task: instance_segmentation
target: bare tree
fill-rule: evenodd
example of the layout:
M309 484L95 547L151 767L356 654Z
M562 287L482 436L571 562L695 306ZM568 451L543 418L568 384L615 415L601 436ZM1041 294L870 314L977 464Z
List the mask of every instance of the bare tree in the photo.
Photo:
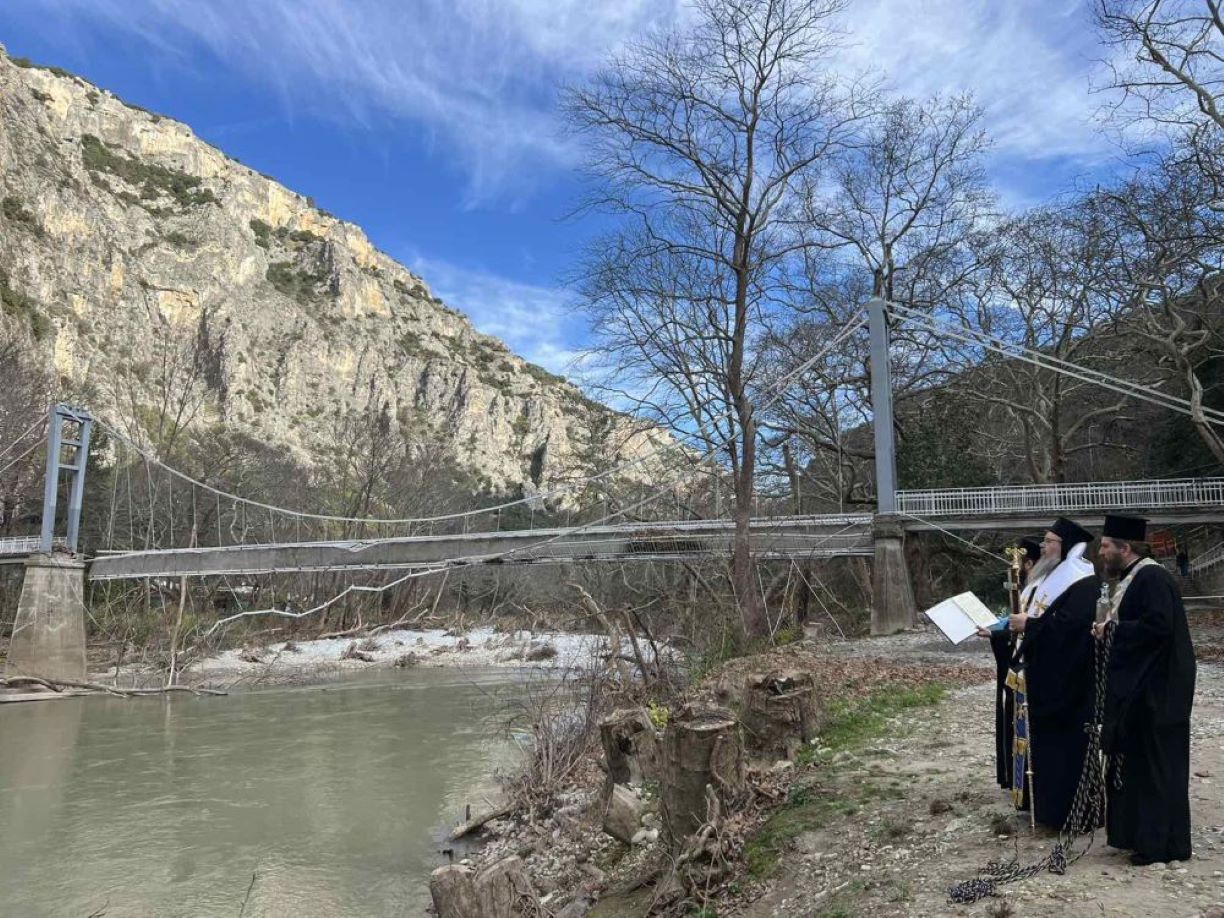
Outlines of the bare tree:
M137 443L147 443L160 458L169 459L175 456L183 437L202 417L211 404L215 405L217 394L209 384L209 364L211 353L205 327L176 328L167 323L161 330L147 356L134 360L126 372L109 381L108 399L118 411L117 422L124 428L122 432Z
M573 126L589 140L589 165L596 184L589 206L616 214L621 225L593 246L583 269L583 293L621 394L703 451L717 451L729 463L734 489L735 535L733 573L743 630L750 636L766 635L768 627L753 568L749 528L756 472L758 421L752 392L762 370L760 341L777 316L789 308L797 253L805 246L799 202L827 157L845 143L861 113L854 92L846 92L818 68L832 46L831 20L842 0L697 0L692 29L647 37L611 61L587 86L569 92L565 108Z
M1224 130L1224 109L1219 102L1224 86L1224 19L1221 0L1096 0L1096 18L1105 44L1120 53L1112 65L1113 87L1121 91L1121 103L1134 102L1139 106L1137 117L1171 129L1179 136Z
M1142 170L1125 183L1096 191L1086 204L1098 212L1103 225L1112 233L1113 266L1110 274L1113 312L1120 328L1143 342L1147 351L1155 356L1156 381L1187 396L1192 422L1201 440L1216 460L1224 465L1224 427L1208 418L1204 377L1211 362L1224 360L1224 223L1205 197L1211 184L1194 165L1173 152L1154 167Z
M1093 200L1117 231L1117 312L1129 330L1144 340L1157 356L1164 382L1182 387L1189 396L1195 430L1213 456L1224 463L1224 437L1205 417L1203 375L1210 361L1221 359L1220 300L1221 254L1224 250L1224 86L1224 7L1219 0L1096 0L1096 17L1104 42L1118 52L1112 72L1119 116L1162 134L1168 146L1142 162L1131 179L1097 193Z
M839 154L832 185L811 202L809 218L824 247L846 250L871 279L871 294L916 307L938 305L948 287L955 285L965 267L966 242L995 202L987 184L981 159L990 142L980 126L981 110L969 96L948 97L934 97L922 103L904 98L893 101L871 119L858 143ZM825 264L816 262L817 271L828 270Z
M981 162L989 141L980 127L981 110L967 96L917 101L902 98L889 103L867 121L856 143L839 152L829 181L804 203L813 245L805 250L807 306L794 324L775 338L776 367L782 375L803 362L817 341L846 322L868 296L878 296L922 310L938 310L977 269L974 241L994 203ZM784 463L793 471L796 457L831 459L835 472L825 484L811 481L828 498L836 481L836 506L869 499L871 482L866 470L872 455L870 440L846 434L870 421L870 372L865 335L795 381L770 424L780 432ZM947 379L956 368L949 364L941 341L900 327L894 331L894 388L901 406L908 396ZM829 461L816 461L815 468L829 470Z
M991 269L961 302L963 319L997 338L1066 362L1105 369L1118 366L1118 342L1109 340L1111 309L1109 294L1114 263L1111 232L1087 207L1037 209L1004 225L983 256ZM1101 403L1101 390L1088 382L1017 359L977 354L982 365L963 380L965 393L988 409L1001 414L1001 424L982 424L983 435L991 428L1002 431L1013 443L1013 453L1035 483L1066 481L1070 459L1084 451L1121 447L1109 437L1117 417L1127 399L1112 397Z

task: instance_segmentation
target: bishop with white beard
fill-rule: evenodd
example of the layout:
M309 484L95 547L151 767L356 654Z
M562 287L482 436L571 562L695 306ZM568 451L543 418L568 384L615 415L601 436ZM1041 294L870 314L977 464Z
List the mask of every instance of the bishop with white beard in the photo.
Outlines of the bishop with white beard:
M1021 597L1021 613L1010 617L1009 629L1018 636L1013 665L1024 669L1027 692L1029 741L1032 773L1032 800L1024 799L1021 807L1034 806L1036 821L1056 829L1064 825L1082 772L1088 737L1085 725L1092 718L1094 650L1091 630L1101 583L1084 554L1093 538L1089 532L1066 518L1058 518L1042 539L1042 555Z

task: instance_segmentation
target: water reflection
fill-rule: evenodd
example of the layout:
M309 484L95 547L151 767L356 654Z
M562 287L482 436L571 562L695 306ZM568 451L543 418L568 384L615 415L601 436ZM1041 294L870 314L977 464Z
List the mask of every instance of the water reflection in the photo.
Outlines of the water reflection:
M237 915L251 886L246 916L346 916L419 915L427 901L425 879L431 867L442 862L430 830L457 821L475 786L512 753L492 740L482 714L494 709L493 693L514 689L505 673L460 674L423 670L382 678L391 682L248 693L223 699L182 697L163 700L80 699L0 706L0 899L7 914L26 916L84 916L105 907L107 917Z

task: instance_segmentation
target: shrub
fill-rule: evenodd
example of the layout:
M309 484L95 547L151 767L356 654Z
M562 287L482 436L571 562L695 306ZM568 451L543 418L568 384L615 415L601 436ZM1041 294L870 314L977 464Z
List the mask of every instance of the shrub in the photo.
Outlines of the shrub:
M47 317L41 303L36 299L10 287L8 276L0 270L0 311L16 318L23 318L29 325L31 334L36 341L42 341L52 330L50 321Z
M183 209L218 202L211 189L203 188L201 179L177 169L142 162L135 157L114 149L92 135L84 135L81 140L83 160L86 169L94 174L107 173L115 176L130 185L141 188L141 198L147 201L168 195Z
M256 218L252 218L249 222L249 226L255 236L255 240L256 244L265 249L269 248L273 230L271 226L265 222Z
M270 264L266 273L266 279L280 292L305 306L318 297L317 285L326 280L326 273L321 269L311 272L304 270L291 261L278 261Z
M6 196L0 204L0 213L3 217L11 222L24 225L37 236L42 237L43 229L33 214L25 208L20 198L13 196Z
M164 236L165 241L179 248L190 249L194 249L198 244L196 240L179 231L172 231Z

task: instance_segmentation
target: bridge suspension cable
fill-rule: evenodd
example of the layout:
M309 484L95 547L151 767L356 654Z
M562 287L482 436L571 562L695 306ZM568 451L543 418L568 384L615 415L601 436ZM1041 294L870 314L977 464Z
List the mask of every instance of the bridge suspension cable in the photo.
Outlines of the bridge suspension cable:
M10 468L23 460L39 448L42 444L39 440L35 440L30 446L21 453L0 467L0 474L2 474Z
M581 478L548 491L482 508L433 516L402 518L349 517L297 511L242 497L204 483L168 465L100 417L98 422L111 436L131 449L146 461L189 484L224 500L297 519L323 522L374 525L420 525L460 520L495 513L520 505L542 501L568 493L587 484L622 474L629 469L653 460L670 451L685 450L684 444L674 441L599 473ZM785 394L786 387L867 322L862 309L854 313L840 331L816 353L773 383L770 388L776 390L771 398L757 408L761 411L767 410ZM694 461L701 462L728 444L721 442Z
M7 454L33 432L40 429L45 426L46 420L46 416L41 416L6 447L0 451L0 459L4 458ZM41 433L40 435L39 442L41 441Z
M245 610L219 619L201 637L206 639L226 625L239 619L261 615L300 619L324 610L354 592L381 593L394 588L410 580L445 572L460 567L510 558L529 549L536 550L567 536L583 532L640 509L664 496L676 481L669 481L633 504L587 523L561 530L550 537L494 554L456 558L427 569L412 571L385 584L371 586L351 584L339 593L320 604L298 613L283 609ZM834 347L865 324L866 318L862 309L853 314L839 333L822 349L774 383L774 396L760 406L760 410L766 410L785 395L785 385L805 372ZM809 552L814 556L818 547L862 524L856 520L826 535L809 547ZM697 461L701 462L729 444L729 438L709 448Z
M964 325L956 325L890 301L887 308L904 324L958 340L1004 356L1064 375L1191 416L1195 413L1190 401L1144 384L1118 378L1097 370L1090 369L993 336ZM1224 412L1201 405L1200 410L1206 423L1216 426L1224 426Z

